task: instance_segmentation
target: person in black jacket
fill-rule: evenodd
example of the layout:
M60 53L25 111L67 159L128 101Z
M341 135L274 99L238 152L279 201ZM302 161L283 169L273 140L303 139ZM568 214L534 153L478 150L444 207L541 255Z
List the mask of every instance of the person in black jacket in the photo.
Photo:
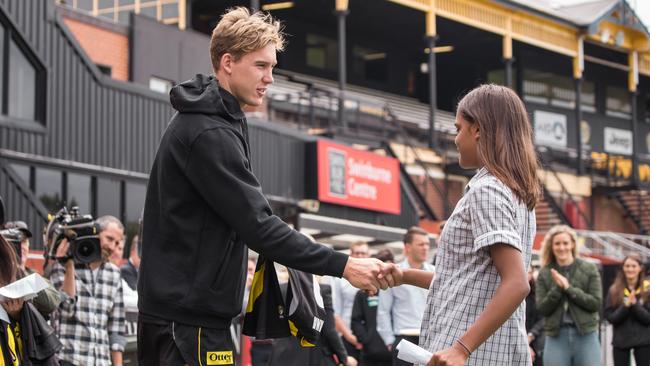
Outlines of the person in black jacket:
M234 363L234 349L228 329L234 316L240 313L246 275L247 246L271 260L305 272L346 278L355 286L372 291L392 285L392 268L375 259L356 259L311 242L274 215L251 168L251 156L246 119L241 107L261 105L268 86L273 82L272 71L276 63L276 50L282 50L284 42L279 23L263 13L250 14L246 8L238 7L224 14L212 34L210 53L215 76L199 75L173 88L170 94L171 105L177 110L163 135L151 170L146 196L143 220L142 253L138 291L139 295L138 348L139 363L145 365Z
M530 291L525 300L526 306L526 328L529 346L532 351L533 366L543 366L544 334L544 316L537 310L536 303L536 296L535 289L536 281L533 268L531 267L528 273L528 278L530 289Z
M353 333L357 338L359 342L363 345L360 363L361 366L392 366L392 355L377 330L377 313L379 296L371 296L360 290L356 295L352 311L351 324ZM385 249L372 256L382 261L393 263L395 259L389 249Z
M605 318L613 325L614 329L612 344L613 348L613 354L615 366L627 366L630 362L630 351L634 349L634 355L637 366L650 366L650 281L645 280L643 263L637 254L631 254L624 259L622 267L608 292L604 314Z

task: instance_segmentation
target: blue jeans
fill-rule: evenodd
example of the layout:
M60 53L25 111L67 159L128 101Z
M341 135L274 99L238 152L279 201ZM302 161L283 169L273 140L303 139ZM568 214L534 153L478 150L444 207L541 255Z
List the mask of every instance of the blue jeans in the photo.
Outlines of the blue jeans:
M581 336L578 329L574 327L561 327L558 335L554 337L547 336L544 348L543 361L544 365L561 366L600 366L601 362L600 347L597 331L592 332Z

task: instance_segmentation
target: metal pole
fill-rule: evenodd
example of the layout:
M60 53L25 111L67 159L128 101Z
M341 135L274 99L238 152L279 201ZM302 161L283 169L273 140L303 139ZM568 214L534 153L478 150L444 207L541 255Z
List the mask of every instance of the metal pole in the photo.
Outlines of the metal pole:
M250 0L250 7L253 12L255 12L260 10L260 0Z
M435 115L437 107L437 97L436 64L435 54L436 36L427 36L428 50L429 48L428 61L429 84L430 102L429 125L429 148L435 148L437 144L437 135L435 129Z
M581 95L582 91L581 90L583 80L581 76L580 78L575 78L575 118L576 138L577 164L577 175L584 175L584 163L582 157L582 145L581 126L582 120Z
M638 185L639 181L638 170L638 145L637 141L638 129L638 124L637 117L638 119L637 96L638 91L630 91L631 107L632 111L631 115L632 143L633 152L632 150L632 179L634 185Z
M505 84L508 88L515 89L515 87L513 84L513 67L514 59L512 58L506 58L505 60L504 58L505 70Z
M343 133L347 132L348 127L345 110L345 97L347 72L346 63L346 17L348 13L348 10L337 10L336 13L338 20L338 54L339 88L339 93L338 116L339 122L343 129Z

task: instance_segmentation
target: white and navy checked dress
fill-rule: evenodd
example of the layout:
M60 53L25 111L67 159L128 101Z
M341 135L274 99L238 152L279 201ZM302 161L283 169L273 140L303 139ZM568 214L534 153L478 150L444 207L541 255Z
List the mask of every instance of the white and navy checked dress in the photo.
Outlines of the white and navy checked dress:
M432 352L443 350L451 346L475 321L493 297L500 282L500 277L490 257L489 246L500 243L510 245L521 251L525 270L529 266L533 241L536 229L535 211L529 211L524 203L518 200L512 191L483 167L470 181L465 189L465 193L445 225L440 237L436 264L436 275L429 292L421 329L420 346ZM522 303L510 318L483 344L473 352L466 365L531 365L525 326L525 302Z

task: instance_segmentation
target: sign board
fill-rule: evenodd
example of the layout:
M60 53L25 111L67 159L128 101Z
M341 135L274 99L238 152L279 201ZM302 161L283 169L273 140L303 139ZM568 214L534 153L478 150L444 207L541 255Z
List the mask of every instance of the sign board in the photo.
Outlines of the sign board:
M400 214L401 209L400 196L400 178L399 163L395 158L381 156L370 152L362 151L323 140L318 140L317 148L318 200L325 202L393 214Z
M604 151L608 153L626 155L632 155L633 151L633 137L632 132L628 130L620 129L609 127L604 127Z
M534 112L535 141L536 145L539 145L551 147L567 147L567 119L566 115L538 110Z

